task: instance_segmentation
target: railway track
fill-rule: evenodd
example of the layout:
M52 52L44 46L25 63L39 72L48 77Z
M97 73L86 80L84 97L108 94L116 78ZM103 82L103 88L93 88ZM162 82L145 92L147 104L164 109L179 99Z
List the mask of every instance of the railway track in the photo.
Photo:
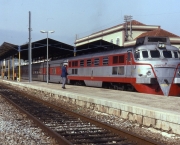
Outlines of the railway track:
M105 123L102 123L98 121L76 113L68 110L62 107L56 106L38 99L32 96L19 91L13 89L4 85L0 85L0 93L6 100L12 104L25 114L31 119L40 127L51 136L55 138L60 145L68 145L72 144L77 145L83 144L94 145L99 144L104 145L108 144L108 145L112 144L117 145L153 145L158 143L148 139L143 138L132 133L130 133L124 130L120 130Z

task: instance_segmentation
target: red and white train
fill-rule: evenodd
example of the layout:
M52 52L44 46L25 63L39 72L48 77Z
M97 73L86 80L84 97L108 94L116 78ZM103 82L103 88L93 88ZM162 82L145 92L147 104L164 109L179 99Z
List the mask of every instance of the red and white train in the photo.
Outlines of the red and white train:
M135 46L123 48L101 52L62 59L49 62L49 82L62 82L61 77L61 67L64 63L68 63L67 69L69 74L67 84L81 85L108 88L114 88L112 89L135 91L143 93L162 95L169 96L180 96L180 54L179 49L175 47L170 44L169 38L165 37L145 37L141 38L138 38ZM41 63L37 63L32 65L32 79L40 81L46 81L46 62ZM28 79L28 66L21 66L21 73L22 79Z

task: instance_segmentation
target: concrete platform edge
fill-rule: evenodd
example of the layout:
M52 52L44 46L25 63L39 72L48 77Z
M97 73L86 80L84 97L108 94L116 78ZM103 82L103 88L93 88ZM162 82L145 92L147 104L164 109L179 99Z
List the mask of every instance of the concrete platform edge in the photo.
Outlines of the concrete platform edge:
M93 104L97 109L100 112L111 114L127 119L131 120L143 125L148 126L149 126L166 131L172 131L172 132L180 135L180 114L176 112L155 108L147 107L142 105L130 104L126 102L114 102L110 100L105 100L99 97L93 98L93 96L83 95L84 94L73 93L61 90L50 89L46 87L34 86L32 84L28 83L15 82L3 80L1 80L1 82L15 86L19 87L28 88L49 93L53 96L61 96L73 99L76 103L76 105L85 106L87 107Z

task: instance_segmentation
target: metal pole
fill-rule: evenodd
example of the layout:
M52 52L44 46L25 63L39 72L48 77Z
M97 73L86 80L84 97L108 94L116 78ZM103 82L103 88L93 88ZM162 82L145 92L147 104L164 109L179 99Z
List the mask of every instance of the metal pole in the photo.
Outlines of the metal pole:
M6 68L6 59L4 59L5 64L4 67L4 74L5 76Z
M0 73L2 79L2 61L0 61L0 68L1 68L0 72L1 74Z
M76 47L74 47L74 56L76 56Z
M13 58L12 63L13 71L13 75L12 73L13 77L13 81L14 79L14 55Z
M8 81L10 76L9 65L9 58L8 60Z
M18 47L19 51L19 83L20 81L21 77L20 79L21 76L20 71L21 73L20 61L20 46Z
M47 85L48 83L48 31L47 34L47 71L46 69L47 77Z
M32 82L32 63L31 65L32 61L31 63L32 59L32 55L31 42L31 29L32 31L31 26L31 13L29 10L29 46L28 53L29 67L29 82Z
M1 80L2 78L2 59L1 61Z
M47 60L46 73L47 78L46 79L48 85L49 77L49 72L48 59L48 44L49 46L48 41L48 33L54 33L54 31L46 31L42 30L39 32L43 33L47 33Z
M4 67L3 63L4 63L2 59L2 80L4 76L4 72L3 67Z

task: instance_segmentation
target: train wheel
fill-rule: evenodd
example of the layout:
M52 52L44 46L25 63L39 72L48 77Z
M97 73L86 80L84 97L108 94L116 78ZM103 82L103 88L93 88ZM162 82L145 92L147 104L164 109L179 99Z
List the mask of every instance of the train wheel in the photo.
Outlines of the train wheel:
M135 89L132 85L128 85L127 88L128 91L133 91L131 92L135 91Z
M125 86L123 85L119 87L119 90L124 91L125 90Z
M119 90L119 87L116 85L114 85L114 89L117 90Z

